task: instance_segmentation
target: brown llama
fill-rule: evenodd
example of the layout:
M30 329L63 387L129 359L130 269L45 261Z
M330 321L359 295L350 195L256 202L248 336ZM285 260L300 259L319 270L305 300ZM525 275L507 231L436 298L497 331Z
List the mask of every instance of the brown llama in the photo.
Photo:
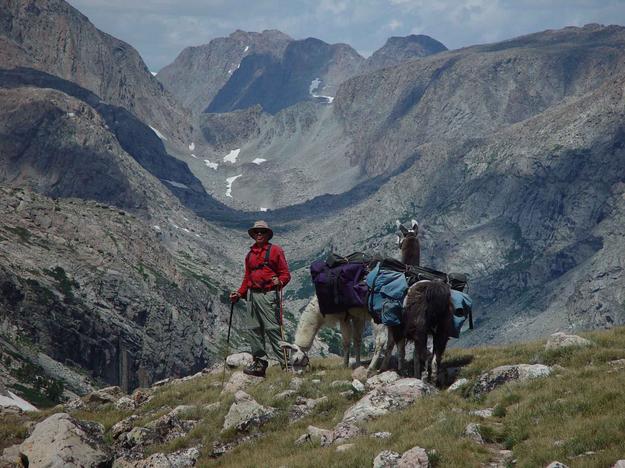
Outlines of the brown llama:
M449 285L441 281L419 281L409 288L404 304L405 336L407 340L414 342L414 376L420 379L423 371L427 368L427 377L432 382L432 358L436 357L436 375L434 381L437 381L441 367L442 357L453 328L453 306L451 300L451 291ZM428 353L427 344L429 334L433 336L433 355Z
M418 238L418 232L419 226L417 221L413 219L411 222L411 229L408 229L397 220L396 224L400 232L397 237L398 245L401 252L401 262L407 265L416 266L420 266L420 244ZM405 363L405 334L404 327L400 325L401 326L387 327L387 339L384 358L381 365L380 370L384 371L388 369L393 349L397 344L398 354L398 372L403 372ZM369 371L373 371L377 364L377 360L373 359L369 367Z

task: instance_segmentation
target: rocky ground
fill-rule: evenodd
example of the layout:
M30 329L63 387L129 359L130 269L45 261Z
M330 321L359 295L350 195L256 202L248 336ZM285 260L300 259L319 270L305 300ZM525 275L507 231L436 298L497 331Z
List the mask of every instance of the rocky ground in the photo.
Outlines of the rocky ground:
M248 354L230 355L225 369L218 365L183 379L167 379L126 395L119 387L103 388L43 412L26 412L14 407L5 407L0 414L2 425L2 466L35 466L51 463L79 463L83 466L106 464L118 467L220 466L363 466L386 467L472 466L498 467L517 466L619 466L625 454L622 427L612 409L622 404L623 394L611 390L624 382L623 328L582 337L557 333L546 342L513 347L464 350L449 353L445 370L440 372L439 386L389 371L369 377L362 366L353 370L338 368L338 360L318 360L302 375L285 374L275 367L270 368L267 378L247 377L236 368L251 362Z

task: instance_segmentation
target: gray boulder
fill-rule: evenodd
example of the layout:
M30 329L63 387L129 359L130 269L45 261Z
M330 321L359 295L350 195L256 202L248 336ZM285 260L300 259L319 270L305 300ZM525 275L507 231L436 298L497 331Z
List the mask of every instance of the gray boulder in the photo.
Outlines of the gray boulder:
M317 399L310 399L302 397L298 397L295 402L291 407L289 411L289 421L294 422L310 414L316 406L323 402L328 401L328 396L324 396Z
M224 430L234 428L240 432L245 431L253 427L259 427L270 419L275 415L275 409L271 407L265 407L256 402L250 395L242 391L238 391L235 395L235 401L231 406L225 418L223 428Z
M113 456L103 442L104 429L101 424L77 420L65 413L56 413L36 425L32 433L18 448L21 458L28 462L28 466L75 467L96 467L110 465Z
M242 372L234 372L227 383L225 385L222 393L236 393L241 390L243 390L252 385L263 381L265 379L262 377L250 376L245 374Z
M461 378L461 379L456 380L453 384L449 386L447 390L448 392L452 392L467 385L469 382L469 380L465 378Z
M420 447L416 446L403 453L396 467L401 468L428 468L430 465L428 456L426 450Z
M479 425L474 423L471 423L466 426L464 433L467 436L472 440L480 445L485 444L480 432Z
M114 461L113 468L183 468L195 466L196 462L200 455L198 448L192 447L193 448L184 449L170 454L156 453L145 459L135 461L121 458Z
M548 376L553 372L551 367L539 364L532 365L528 364L519 364L515 365L507 365L498 367L483 374L479 377L473 390L475 396L483 395L508 382L517 381L521 382L536 378Z
M378 454L375 458L373 462L373 468L393 468L397 467L400 459L401 459L401 455L397 452L385 450Z
M562 332L558 332L551 335L548 340L545 346L545 350L551 350L568 347L581 347L592 346L593 344L591 341L576 335L569 335Z
M354 423L371 419L384 415L390 412L397 411L405 408L422 396L437 392L434 387L418 379L412 378L404 378L389 384L378 387L368 393L354 405L347 409L343 417L343 421Z
M371 389L394 382L400 379L400 375L396 372L391 370L376 375L366 380L366 385L367 389Z
M226 364L230 367L234 368L241 367L245 367L251 365L253 362L253 356L249 353L243 352L229 355L226 359Z

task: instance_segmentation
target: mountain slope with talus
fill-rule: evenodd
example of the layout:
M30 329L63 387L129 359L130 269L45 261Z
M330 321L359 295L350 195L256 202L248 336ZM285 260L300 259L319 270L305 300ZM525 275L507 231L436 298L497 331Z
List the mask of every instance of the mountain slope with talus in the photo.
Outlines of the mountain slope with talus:
M4 0L0 9L0 39L3 52L0 56L0 68L11 68L20 66L38 69L74 82L91 91L109 103L123 107L177 143L186 143L191 132L190 122L185 111L151 74L138 53L132 46L99 30L81 13L63 0L39 0L26 2L22 0Z

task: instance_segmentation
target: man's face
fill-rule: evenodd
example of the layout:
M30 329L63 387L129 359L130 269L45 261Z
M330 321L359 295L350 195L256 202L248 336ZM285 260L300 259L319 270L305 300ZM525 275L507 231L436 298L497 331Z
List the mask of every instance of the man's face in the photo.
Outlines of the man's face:
M258 229L251 232L255 241L257 245L261 246L267 243L268 237L268 231L263 229Z

